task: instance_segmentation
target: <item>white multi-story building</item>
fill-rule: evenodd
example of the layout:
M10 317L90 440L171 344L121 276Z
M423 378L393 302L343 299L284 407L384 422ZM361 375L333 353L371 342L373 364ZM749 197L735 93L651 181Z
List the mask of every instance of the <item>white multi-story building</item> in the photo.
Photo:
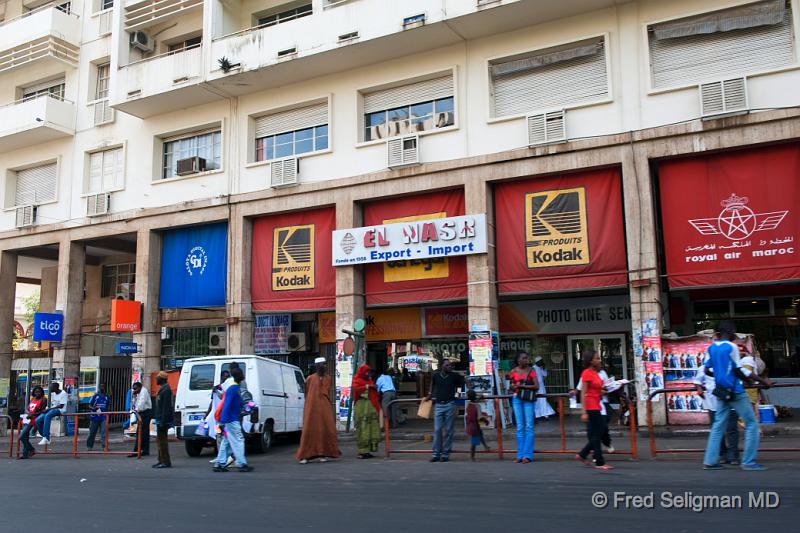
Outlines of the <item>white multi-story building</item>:
M666 184L659 177L660 160L798 141L800 137L800 2L796 0L636 0L294 0L74 0L70 2L0 1L0 168L4 181L0 225L2 321L11 322L15 277L41 279L43 310L65 312L65 334L81 341L57 346L54 365L72 376L79 357L107 351L110 298L131 298L143 303L143 332L132 334L142 350L133 365L147 373L190 353L252 352L256 311L291 312L304 341L299 352L334 350L338 331L369 310L394 305L417 308L423 327L367 339L396 346L412 343L436 353L441 339L459 337L453 330L435 338L424 325L428 305L444 302L464 309L467 324L485 324L522 348L554 354L554 383L563 389L575 383L580 347L602 347L626 374L641 376L635 346L644 321L689 335L706 320L737 315L733 300L767 301L767 311L750 314L771 325L784 307L776 298L800 293L797 270L752 279L734 294L702 295L697 288L727 283L671 284L663 230L672 223L661 210ZM461 191L462 213L431 208L427 213L488 214L490 253L466 258L466 276L451 295L382 296L410 290L403 285L373 288L367 267L337 267L331 279L334 300L304 304L303 286L290 305L255 298L254 226L262 215L299 213L318 208L335 208L335 228L350 228L368 224L370 207L379 200L442 191ZM500 189L518 180L591 170L616 167L623 203L616 223L623 233L623 281L505 290L502 272L509 255L500 246ZM176 309L160 304L162 242L168 229L227 221L228 253L224 304ZM545 326L503 331L502 307L524 297L535 303L569 297L569 308L597 295L618 298L628 313L625 326L555 327L552 337L539 337ZM726 301L728 314L699 313L704 300ZM386 203L384 220L420 215ZM756 288L765 281L789 283L775 293ZM699 189L690 195L745 193ZM1 360L0 377L9 373L9 363ZM770 175L752 175L767 187Z

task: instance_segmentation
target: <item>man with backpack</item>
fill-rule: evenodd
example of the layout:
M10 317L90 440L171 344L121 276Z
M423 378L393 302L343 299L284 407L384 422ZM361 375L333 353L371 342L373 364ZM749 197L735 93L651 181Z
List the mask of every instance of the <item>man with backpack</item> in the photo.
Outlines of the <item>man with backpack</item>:
M245 446L240 417L243 407L243 402L240 393L240 384L244 379L244 374L238 366L229 370L234 383L228 387L223 398L218 420L218 424L221 429L223 437L213 469L214 472L228 472L226 464L229 453L232 452L240 472L251 472L254 468L248 465L245 456Z
M745 392L743 381L759 383L769 386L773 384L768 378L761 378L742 367L739 360L739 350L735 343L736 337L734 325L729 322L722 322L719 326L718 339L709 348L709 357L704 365L708 369L712 369L715 380L715 387L712 393L717 399L717 410L706 447L703 465L704 470L719 470L725 468L718 463L720 446L730 413L733 408L745 422L745 440L743 458L740 466L742 470L755 471L768 470L765 466L755 463L759 441L759 428L749 398Z

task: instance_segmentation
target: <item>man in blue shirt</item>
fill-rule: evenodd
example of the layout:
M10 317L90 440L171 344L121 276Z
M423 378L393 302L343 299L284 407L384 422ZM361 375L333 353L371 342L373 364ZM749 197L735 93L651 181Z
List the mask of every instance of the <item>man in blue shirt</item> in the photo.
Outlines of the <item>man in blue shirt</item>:
M397 399L397 393L393 378L394 370L390 368L387 372L381 375L376 382L376 387L381 397L381 403L383 412L388 421L391 428L397 428L399 424L399 411L397 403L392 404L391 402Z
M107 415L96 414L90 416L90 422L89 433L86 445L90 452L93 448L98 430L99 428L101 432L101 439L102 447L105 448L107 429ZM89 406L92 413L101 413L109 411L110 399L106 392L106 384L100 384L98 388L98 392L91 398Z
M223 404L218 421L218 425L222 431L223 437L213 469L214 472L224 472L228 470L226 465L228 457L232 452L240 472L249 472L255 469L248 465L245 455L245 445L240 418L243 405L240 393L240 385L244 380L244 373L238 366L229 370L234 383L228 387L222 400Z
M739 349L734 343L736 339L735 327L729 322L722 322L719 326L718 339L709 348L709 357L704 365L706 369L712 369L715 380L715 394L718 400L718 406L707 444L703 463L706 470L718 470L724 468L718 462L720 446L730 413L733 408L745 422L745 443L741 466L743 470L759 471L768 469L756 462L756 458L759 441L759 427L742 381L761 383L767 386L773 384L769 379L761 378L741 367L739 360ZM732 392L732 398L727 400L716 393L726 390Z

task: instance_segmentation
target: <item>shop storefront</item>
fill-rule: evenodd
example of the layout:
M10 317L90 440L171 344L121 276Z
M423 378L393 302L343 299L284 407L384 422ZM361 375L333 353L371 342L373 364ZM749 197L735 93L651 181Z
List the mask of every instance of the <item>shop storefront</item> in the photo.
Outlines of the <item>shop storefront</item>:
M717 326L721 320L732 320L739 331L753 334L754 348L765 362L770 377L800 377L800 329L797 324L800 304L800 217L796 211L800 201L800 144L792 143L661 162L658 169L664 261L666 265L671 323L679 334L688 335ZM686 194L691 191L702 191L702 194Z
M335 338L322 341L318 332L332 324L335 330L335 317L323 326L321 314L335 308L335 272L331 259L331 235L335 225L335 207L259 217L253 221L252 275L252 303L254 314L254 353L294 364L304 370L308 369L316 354L332 357L335 353Z
M548 370L546 381L549 392L565 392L576 385L582 371L581 354L586 348L599 351L609 374L621 379L632 379L635 374L633 366L630 303L627 288L627 265L622 204L621 177L618 169L610 168L556 176L537 178L501 184L495 188L498 293L500 301L501 368L508 369L519 352L524 351L535 357L542 357Z

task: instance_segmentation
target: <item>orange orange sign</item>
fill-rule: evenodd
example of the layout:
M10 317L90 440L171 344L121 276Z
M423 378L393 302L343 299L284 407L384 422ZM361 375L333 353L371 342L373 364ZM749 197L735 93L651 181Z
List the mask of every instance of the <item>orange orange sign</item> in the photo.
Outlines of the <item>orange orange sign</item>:
M416 307L404 307L400 308L390 308L368 309L364 318L367 324L366 331L366 341L386 341L417 340L422 337L421 325L420 308ZM319 343L331 343L336 341L336 327L335 312L319 313ZM344 333L338 336L343 337Z
M116 299L111 301L111 331L115 331L136 332L141 330L141 302Z

